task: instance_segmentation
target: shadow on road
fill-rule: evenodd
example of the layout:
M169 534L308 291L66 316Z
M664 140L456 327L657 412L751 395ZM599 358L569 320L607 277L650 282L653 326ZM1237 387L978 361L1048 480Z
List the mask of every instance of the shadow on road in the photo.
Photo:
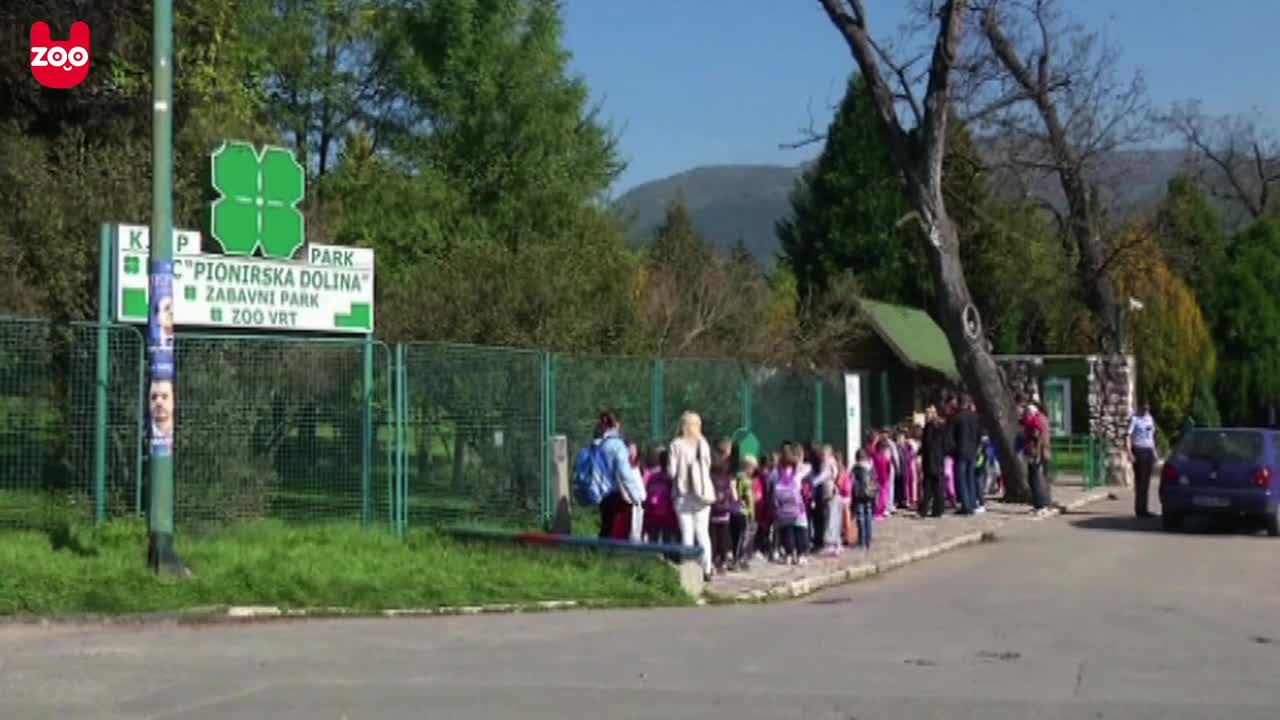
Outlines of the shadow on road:
M1069 524L1075 527L1083 529L1137 532L1159 532L1161 529L1160 518L1139 518L1128 516L1105 514L1097 514L1070 520Z
M1163 532L1160 517L1138 518L1131 516L1099 514L1071 520L1069 524L1078 528L1090 530L1101 530L1144 533ZM1180 534L1203 535L1254 535L1261 529L1258 523L1236 518L1204 516L1186 518L1184 529Z

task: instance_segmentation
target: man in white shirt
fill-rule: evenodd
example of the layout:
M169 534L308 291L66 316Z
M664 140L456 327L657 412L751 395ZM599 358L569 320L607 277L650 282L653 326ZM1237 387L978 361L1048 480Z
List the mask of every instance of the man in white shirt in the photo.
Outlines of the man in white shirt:
M1135 515L1141 518L1154 516L1148 509L1148 500L1151 477L1155 462L1155 437L1156 427L1150 412L1149 403L1143 402L1137 415L1131 417L1128 430L1130 451L1135 473Z

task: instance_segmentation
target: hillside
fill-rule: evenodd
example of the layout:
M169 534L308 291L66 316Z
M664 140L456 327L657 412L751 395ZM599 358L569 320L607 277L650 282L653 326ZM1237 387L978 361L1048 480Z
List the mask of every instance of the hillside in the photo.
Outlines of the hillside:
M630 236L635 242L646 242L663 218L666 206L679 195L683 195L696 225L718 246L731 248L740 236L754 255L770 265L780 251L773 225L790 214L789 194L804 166L740 165L700 166L666 178L638 185L619 197L615 204L631 219ZM1128 217L1148 211L1162 199L1168 181L1178 173L1184 162L1183 152L1174 150L1118 151L1102 170L1111 191L1103 194L1115 217ZM1061 207L1062 199L1056 181L1050 177L1027 177L1022 179L1008 178L998 183L996 190L1019 196L1025 187Z

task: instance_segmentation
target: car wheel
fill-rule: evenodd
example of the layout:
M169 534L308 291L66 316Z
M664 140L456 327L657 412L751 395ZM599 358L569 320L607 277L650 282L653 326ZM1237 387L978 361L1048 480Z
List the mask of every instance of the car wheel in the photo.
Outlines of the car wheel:
M1169 513L1165 512L1161 516L1163 530L1167 532L1177 532L1181 530L1183 526L1183 517L1181 514Z
M1274 509L1264 518L1265 527L1267 534L1272 537L1280 536L1280 506Z

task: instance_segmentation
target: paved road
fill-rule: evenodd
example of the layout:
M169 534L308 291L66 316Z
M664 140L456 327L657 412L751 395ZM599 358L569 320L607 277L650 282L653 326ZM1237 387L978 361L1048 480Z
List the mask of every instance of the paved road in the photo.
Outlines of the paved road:
M594 717L686 720L709 718L980 718L984 720L1153 718L1275 718L1280 709L1280 540L1225 533L1171 536L1120 515L1125 502L1095 504L1094 512L1027 524L996 542L967 549L869 581L785 605L408 620L341 621L196 628L0 628L0 718L123 718L329 720L408 718L559 720Z

